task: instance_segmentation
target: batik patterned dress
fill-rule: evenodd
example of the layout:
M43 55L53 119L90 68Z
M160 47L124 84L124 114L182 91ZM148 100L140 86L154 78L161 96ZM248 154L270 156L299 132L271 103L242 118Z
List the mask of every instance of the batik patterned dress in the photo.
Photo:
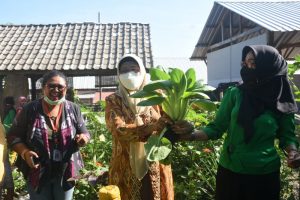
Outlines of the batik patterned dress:
M140 136L146 133L158 134L163 129L165 125L160 125L156 123L160 116L160 112L158 107L152 107L145 113L139 114L145 125L137 127L134 123L135 116L129 108L122 102L122 98L115 93L106 98L106 120L107 128L111 131L113 138L112 155L109 173L109 183L118 186L121 192L121 200L142 200L146 199L163 200L170 200L174 199L173 181L171 167L170 165L165 165L155 162L150 163L148 173L140 182L136 177L131 170L130 161L130 142L144 141L147 139Z

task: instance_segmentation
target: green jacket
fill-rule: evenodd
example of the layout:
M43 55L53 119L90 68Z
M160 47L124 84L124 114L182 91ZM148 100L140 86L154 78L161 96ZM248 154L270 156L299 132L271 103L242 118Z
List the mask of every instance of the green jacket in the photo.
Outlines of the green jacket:
M5 129L6 132L6 134L12 125L16 114L16 111L13 109L12 108L4 118L3 121L3 125Z
M280 169L280 158L274 146L276 137L279 141L279 145L282 149L289 145L294 144L298 149L298 143L295 134L294 114L279 115L267 110L264 113L254 120L254 127L255 131L253 136L247 145L244 141L244 132L242 127L237 122L237 118L242 96L242 91L236 87L232 87L227 90L216 115L215 120L203 129L210 139L216 139L221 138L224 133L227 133L220 156L219 164L225 168L237 173L248 174L264 174L273 172Z

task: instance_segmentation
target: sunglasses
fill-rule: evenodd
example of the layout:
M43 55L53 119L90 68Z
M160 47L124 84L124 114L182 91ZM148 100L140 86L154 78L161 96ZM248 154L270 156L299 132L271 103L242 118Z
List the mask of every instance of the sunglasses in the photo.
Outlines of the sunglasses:
M56 88L60 91L62 91L67 87L65 85L55 84L50 84L52 83L48 84L47 83L47 87L51 90L55 90Z

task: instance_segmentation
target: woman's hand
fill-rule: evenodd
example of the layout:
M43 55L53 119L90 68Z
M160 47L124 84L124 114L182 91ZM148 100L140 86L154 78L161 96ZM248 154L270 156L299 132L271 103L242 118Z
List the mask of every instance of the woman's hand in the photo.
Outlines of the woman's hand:
M23 153L24 154L23 158L26 162L29 167L35 169L37 169L38 168L40 164L34 161L38 160L39 156L34 151L28 150Z
M180 141L184 141L181 138L183 135L188 137L194 129L194 126L189 122L185 120L180 120L182 121L177 121L171 124L169 124L169 127L167 131L164 136L165 137L171 141L173 145L176 142Z
M155 134L159 134L161 130L162 130L166 127L171 124L173 124L173 122L169 116L165 114L163 114L158 120L149 126L146 124L139 126L139 141L144 142L146 142L151 135Z
M179 141L207 141L209 139L207 135L204 131L200 130L196 130L191 133L189 134L181 134L177 135L178 142Z
M89 139L87 135L83 133L79 134L78 133L75 137L75 140L77 144L79 147L83 147L84 146L88 143Z
M164 126L168 125L173 124L173 122L171 118L167 115L165 114L163 114L159 119L157 122L158 124Z
M193 132L194 128L193 124L192 124L189 122L185 120L180 120L182 121L177 121L173 124L170 126L172 131L176 134L189 134Z

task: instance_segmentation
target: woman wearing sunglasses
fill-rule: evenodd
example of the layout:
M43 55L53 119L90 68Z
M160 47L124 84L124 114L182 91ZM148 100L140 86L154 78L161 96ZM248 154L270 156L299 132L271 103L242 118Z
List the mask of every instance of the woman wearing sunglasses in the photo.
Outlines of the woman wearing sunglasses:
M28 190L30 195L30 199L47 200L55 200L59 199L71 200L74 188L74 182L66 180L77 175L78 171L83 167L83 163L77 148L83 146L89 141L90 136L85 126L80 110L79 106L65 99L67 88L66 78L63 73L53 70L44 75L42 83L43 98L32 102L26 105L11 128L8 140L13 150L17 152L19 156L16 164L23 173L26 179Z

